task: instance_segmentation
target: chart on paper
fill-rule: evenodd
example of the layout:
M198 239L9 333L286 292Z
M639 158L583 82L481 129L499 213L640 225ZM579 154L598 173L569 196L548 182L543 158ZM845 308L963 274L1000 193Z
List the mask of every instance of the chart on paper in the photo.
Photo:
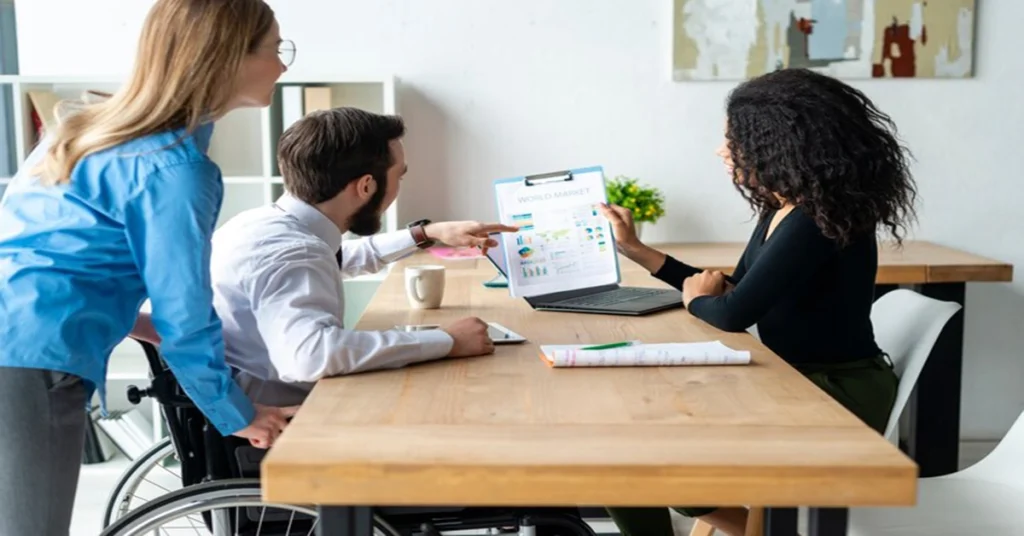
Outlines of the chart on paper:
M503 241L510 278L510 292L515 296L529 296L613 283L618 281L617 256L607 220L600 214L599 205L605 200L603 174L599 168L590 168L572 174L572 179L532 185L521 179L496 183L502 221L519 227L518 233L504 236Z
M571 276L600 270L605 259L604 255L610 246L607 224L600 215L596 205L586 205L563 210L548 211L536 214L530 213L513 215L513 224L522 225L519 233L515 235L515 253L520 268L518 273L524 280L531 279Z

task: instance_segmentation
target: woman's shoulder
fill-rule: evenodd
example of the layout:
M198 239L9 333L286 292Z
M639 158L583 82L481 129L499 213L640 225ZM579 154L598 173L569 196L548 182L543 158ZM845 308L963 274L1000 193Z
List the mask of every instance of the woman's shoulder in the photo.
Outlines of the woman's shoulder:
M845 245L841 245L837 239L827 236L811 209L797 205L790 216L790 234L804 240L826 246L836 252L856 252L866 249L875 250L877 237L874 233L856 233Z
M213 164L207 154L212 133L212 125L202 125L190 133L184 128L168 129L152 133L123 143L116 147L114 153L121 158L125 157L138 159L157 168L186 164Z
M796 205L782 220L775 232L791 240L796 240L810 244L817 244L823 247L834 248L838 245L836 241L826 236L812 210L802 205Z
M76 170L91 172L102 169L110 171L120 169L131 170L132 174L146 174L158 169L183 164L213 165L207 154L212 127L204 125L190 133L183 128L169 128L135 137L83 156L76 166Z
M150 189L153 180L174 183L176 188L193 189L197 185L213 185L220 176L220 169L206 154L207 147L196 132L189 133L182 129L167 129L138 137L83 157L76 165L72 173L72 183L108 189L113 188L123 191L128 199L142 191Z

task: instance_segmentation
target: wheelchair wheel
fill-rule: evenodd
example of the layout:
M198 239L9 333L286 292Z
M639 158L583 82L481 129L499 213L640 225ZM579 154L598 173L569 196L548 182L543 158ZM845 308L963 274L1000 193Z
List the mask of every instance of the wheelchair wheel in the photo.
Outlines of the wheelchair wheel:
M259 479L232 479L193 485L154 499L130 511L105 529L100 536L130 536L156 534L187 534L221 536L286 536L315 534L318 515L313 507L267 503L262 500ZM375 515L374 520L374 536L401 536L384 521Z
M181 488L182 482L179 464L174 446L170 438L165 438L146 451L133 461L132 465L123 472L108 499L102 525L106 527L132 510L153 499Z

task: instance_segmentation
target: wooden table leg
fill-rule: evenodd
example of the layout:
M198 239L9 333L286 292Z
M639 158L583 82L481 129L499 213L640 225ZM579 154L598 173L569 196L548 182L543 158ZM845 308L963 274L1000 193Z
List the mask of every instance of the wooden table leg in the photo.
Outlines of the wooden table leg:
M321 536L373 536L373 517L372 508L368 507L318 506L319 520L316 526L316 535Z
M810 508L809 513L808 524L809 536L846 536L848 532L848 508Z
M798 510L795 508L765 508L764 513L764 536L797 536L797 516Z
M932 283L919 286L919 291L925 296L961 304L961 309L948 322L936 342L916 386L916 393L910 404L910 418L911 428L907 443L908 455L918 463L920 477L929 477L949 474L958 470L959 456L963 349L965 283Z

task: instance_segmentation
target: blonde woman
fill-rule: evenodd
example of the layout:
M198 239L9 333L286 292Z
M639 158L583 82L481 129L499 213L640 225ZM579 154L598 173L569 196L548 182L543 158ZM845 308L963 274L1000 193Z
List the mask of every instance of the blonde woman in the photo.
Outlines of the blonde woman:
M282 43L273 11L261 0L158 0L144 23L135 67L125 85L106 101L81 107L62 121L32 153L11 185L0 209L0 476L0 535L67 535L83 446L86 405L95 391L105 401L105 376L110 352L131 330L142 302L151 299L153 324L162 340L162 353L186 392L220 432L247 438L256 446L269 447L286 424L287 410L253 406L232 379L224 360L220 322L213 310L210 277L210 240L223 195L220 169L206 156L214 121L236 108L269 105L274 87L294 49Z

